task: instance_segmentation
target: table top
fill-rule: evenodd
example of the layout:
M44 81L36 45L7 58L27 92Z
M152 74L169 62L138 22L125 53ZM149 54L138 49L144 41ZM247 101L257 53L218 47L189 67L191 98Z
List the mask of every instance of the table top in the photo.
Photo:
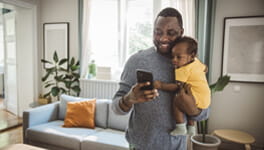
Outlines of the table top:
M0 150L46 150L48 149L40 148L35 146L24 144L14 144L7 146L8 147L4 147L3 149Z
M245 132L237 130L227 129L217 129L219 130L215 130L214 133L216 136L220 136L219 137L224 139L227 140L238 143L243 144L250 144L255 142L255 138L249 134Z

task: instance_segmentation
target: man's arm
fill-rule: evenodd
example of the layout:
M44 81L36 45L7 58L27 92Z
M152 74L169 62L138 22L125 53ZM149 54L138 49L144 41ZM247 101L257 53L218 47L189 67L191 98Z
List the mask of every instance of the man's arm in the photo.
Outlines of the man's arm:
M121 115L125 115L129 112L132 107L131 105L131 108L126 106L125 105L123 101L125 96L129 91L131 87L130 85L125 82L121 81L119 84L119 88L117 92L115 94L113 98L112 106L112 110L117 114Z
M149 90L141 90L141 88L145 86L150 85L150 83L148 82L144 83L136 83L126 95L119 97L119 99L115 99L113 100L117 101L115 105L116 108L113 108L113 110L121 110L122 113L129 112L133 105L133 104L145 102L153 100L157 95L158 97L158 93L157 89ZM116 111L114 112L118 113L118 111Z
M130 103L128 98L126 95L122 97L121 98L119 101L119 107L125 112L129 112L133 105L134 104Z

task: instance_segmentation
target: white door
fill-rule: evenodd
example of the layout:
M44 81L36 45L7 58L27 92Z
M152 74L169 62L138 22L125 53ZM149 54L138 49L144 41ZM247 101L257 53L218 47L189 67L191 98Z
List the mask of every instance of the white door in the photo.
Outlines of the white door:
M33 19L33 15L32 17L33 12L31 9L27 9L19 7L17 7L16 10L16 30L17 60L17 77L18 99L18 110L19 116L22 116L23 111L27 109L32 105L33 105L34 99L34 94L35 90L34 85L34 65L36 64L34 60L35 52L36 48L34 48L34 33L33 35L34 30Z
M17 82L17 70L16 51L16 40L15 21L15 11L11 11L3 14L3 18L4 36L5 65L5 106L7 110L15 114L16 116L18 113L18 101Z

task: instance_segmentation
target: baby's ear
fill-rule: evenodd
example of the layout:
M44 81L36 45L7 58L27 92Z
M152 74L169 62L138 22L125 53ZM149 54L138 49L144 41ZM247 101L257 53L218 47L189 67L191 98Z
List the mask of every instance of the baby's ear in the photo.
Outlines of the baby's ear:
M204 72L207 73L208 72L208 68L207 65L204 64L205 66Z
M192 58L195 58L196 56L195 52L192 52L191 55Z

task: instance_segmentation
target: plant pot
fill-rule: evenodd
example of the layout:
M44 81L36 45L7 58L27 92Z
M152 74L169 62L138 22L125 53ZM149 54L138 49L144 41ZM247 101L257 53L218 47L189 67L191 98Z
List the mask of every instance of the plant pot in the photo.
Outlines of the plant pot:
M43 105L50 103L52 102L48 99L44 98L39 98L38 100L38 104Z
M199 135L195 135L191 136L191 138L193 150L217 150L219 145L221 144L221 140L217 137L212 135L206 135L205 138L205 142L202 142L202 134L197 134Z

